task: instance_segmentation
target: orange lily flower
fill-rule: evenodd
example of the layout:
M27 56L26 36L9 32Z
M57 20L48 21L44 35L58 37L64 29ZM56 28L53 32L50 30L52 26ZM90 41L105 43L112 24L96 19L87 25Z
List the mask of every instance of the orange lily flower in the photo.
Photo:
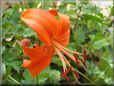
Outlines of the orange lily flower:
M21 41L21 45L23 48L24 54L30 58L30 60L24 60L22 66L25 68L29 69L29 70L33 77L37 75L48 66L51 62L53 56L55 52L57 53L60 58L61 61L63 66L63 72L65 73L67 69L67 67L69 67L71 71L72 70L71 66L69 62L66 58L65 56L69 57L71 59L79 64L80 60L81 59L77 59L79 58L69 53L72 53L76 55L81 54L79 55L83 55L84 54L67 49L66 46L67 46L69 42L70 30L70 21L68 16L64 15L59 13L54 9L48 11L40 9L35 9L31 8L33 9L28 9L23 12L21 16L20 16L23 21L31 28L35 31L38 36L39 40L43 42L45 44L41 46L40 46L37 44L32 48L29 47L30 43L30 40L28 39L24 39Z

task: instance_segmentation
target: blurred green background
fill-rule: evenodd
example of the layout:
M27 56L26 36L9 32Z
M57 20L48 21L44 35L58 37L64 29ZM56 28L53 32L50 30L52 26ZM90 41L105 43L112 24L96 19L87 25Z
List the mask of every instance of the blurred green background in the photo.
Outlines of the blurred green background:
M23 10L29 8L41 8L47 10L51 8L56 8L61 13L68 15L70 18L71 23L70 30L71 28L70 42L68 46L69 49L75 50L81 53L83 49L86 49L88 57L87 64L87 68L86 72L81 66L79 69L80 73L81 72L91 80L92 81L89 81L81 75L79 80L83 85L84 83L91 84L112 84L114 79L113 78L113 55L113 30L112 26L114 25L114 21L111 16L114 16L114 10L113 6L108 6L106 9L108 13L107 16L103 14L101 8L100 8L86 0L80 0L80 2L76 2L76 0L25 0L19 1L21 0L16 0L11 2L7 2L7 0L3 0L5 1L2 1L2 13L1 11L2 17L2 66L1 64L2 72L2 84L40 84L38 85L45 84L72 84L77 83L72 75L69 75L70 79L70 81L66 81L65 79L61 77L62 67L62 65L60 60L57 55L53 57L51 65L47 68L38 76L34 78L32 78L27 69L25 69L21 67L22 61L24 57L22 50L22 49L19 44L19 43L23 38L27 38L31 39L33 43L35 42L39 43L39 41L37 38L35 33L26 25L22 21L19 17Z

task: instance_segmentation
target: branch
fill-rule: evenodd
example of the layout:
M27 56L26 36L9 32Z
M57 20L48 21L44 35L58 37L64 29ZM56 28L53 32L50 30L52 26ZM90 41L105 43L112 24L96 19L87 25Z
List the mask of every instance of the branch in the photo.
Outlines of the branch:
M79 11L75 22L74 29L74 30L77 29L77 26L80 15L81 10L81 6L79 9Z
M52 0L54 8L56 9L57 8L54 0Z

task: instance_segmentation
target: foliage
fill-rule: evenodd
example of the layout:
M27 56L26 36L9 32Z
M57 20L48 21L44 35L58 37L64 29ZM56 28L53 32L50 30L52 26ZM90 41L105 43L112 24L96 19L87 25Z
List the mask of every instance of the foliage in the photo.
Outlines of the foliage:
M112 25L110 25L111 20L110 18L103 15L100 8L92 4L86 0L82 0L79 4L74 1L76 0L61 0L56 3L61 5L57 5L56 8L61 13L63 13L69 16L70 16L71 24L71 30L70 43L68 46L69 49L75 50L81 52L85 49L86 49L88 56L87 65L87 69L85 72L83 68L79 68L80 72L83 72L91 81L89 82L85 77L81 76L79 80L81 83L98 84L108 84L108 83L112 84L113 82L113 77L112 79L113 73L113 58L112 60L113 45L112 36L113 38L112 29ZM28 38L34 41L31 42L35 42L40 43L36 36L36 34L27 26L23 23L19 17L23 10L29 8L40 8L48 10L50 8L54 8L54 3L50 0L40 0L34 1L26 0L21 3L21 1L16 1L15 4L12 4L11 7L2 10L2 58L2 76L3 74L2 80L3 78L2 83L5 84L47 84L45 83L54 84L59 84L66 83L66 80L61 77L62 67L62 65L58 57L56 56L53 57L51 65L43 71L40 75L35 78L34 78L29 74L28 70L22 68L21 66L23 58L26 58L23 54L22 49L19 44L20 41L24 38ZM74 76L69 76L72 80L68 83L72 83L76 80L72 77ZM110 14L111 13L112 5L109 9Z

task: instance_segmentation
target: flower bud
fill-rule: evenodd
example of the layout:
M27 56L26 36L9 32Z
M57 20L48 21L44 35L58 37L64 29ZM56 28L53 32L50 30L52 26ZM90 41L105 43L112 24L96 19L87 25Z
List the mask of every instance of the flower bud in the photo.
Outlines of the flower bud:
M28 39L23 39L20 44L22 47L29 47L30 45L30 40Z

